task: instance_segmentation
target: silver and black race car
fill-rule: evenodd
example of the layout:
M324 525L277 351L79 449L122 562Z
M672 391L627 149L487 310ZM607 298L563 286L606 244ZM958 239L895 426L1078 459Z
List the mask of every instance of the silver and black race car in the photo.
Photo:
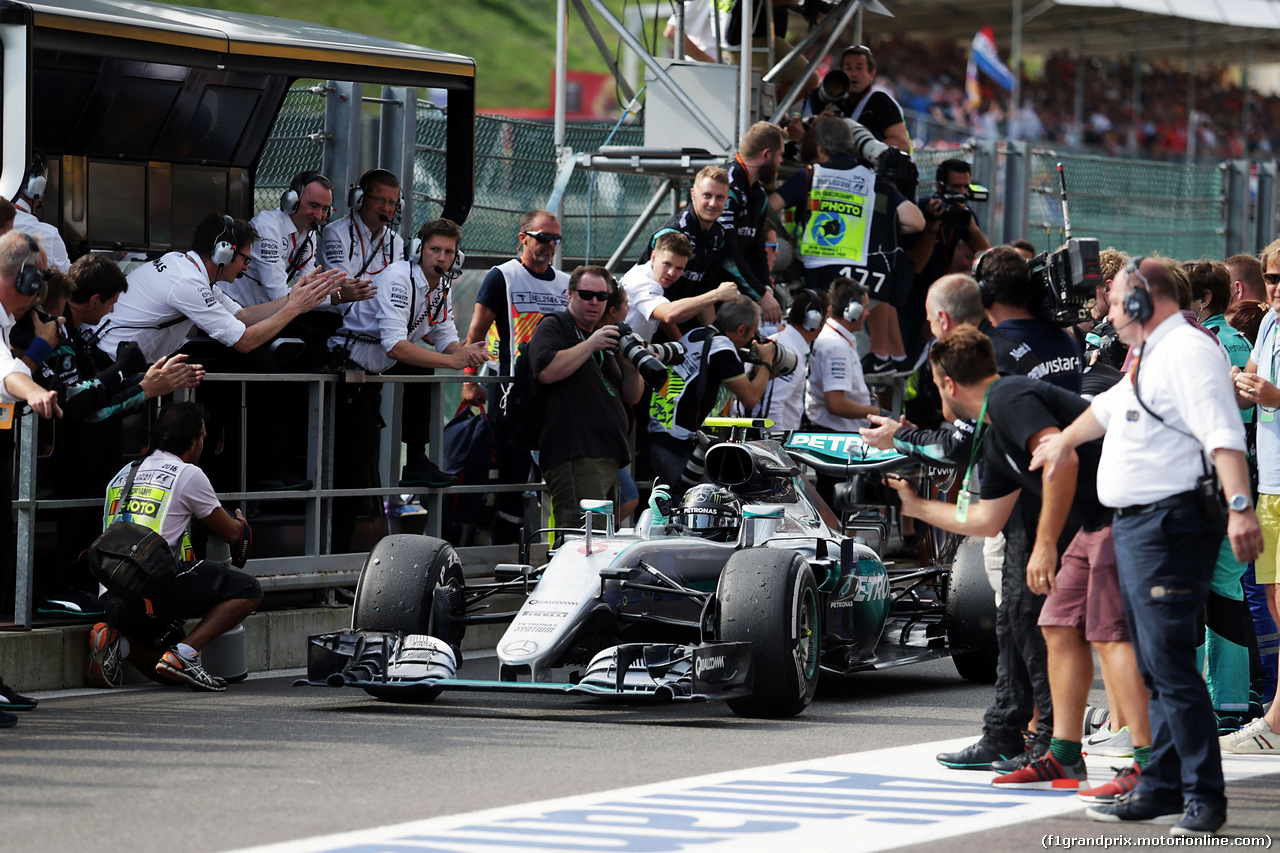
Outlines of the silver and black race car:
M615 530L609 501L583 501L584 528L553 531L561 537L544 566L530 565L525 547L520 563L498 565L493 583L467 584L457 554L444 540L412 535L388 536L369 553L356 592L351 630L309 637L308 674L298 685L360 688L381 700L429 702L445 690L523 691L656 700L724 700L739 716L792 717L810 705L821 672L842 676L951 655L963 677L994 679L994 596L983 571L980 545L965 546L951 563L900 571L886 565L868 540L882 548L887 527L882 507L858 503L864 484L913 463L899 454L871 449L854 434L792 434L785 445L771 439L745 440L746 431L772 425L765 421L721 419L711 425L731 428L731 439L711 446L704 457L708 483L689 490L667 520L645 510L634 528ZM468 624L511 622L496 647L500 673L496 681L459 679L460 645ZM842 519L819 497L797 463L843 481L834 502L845 512ZM526 596L515 613L489 613L487 599L516 591Z

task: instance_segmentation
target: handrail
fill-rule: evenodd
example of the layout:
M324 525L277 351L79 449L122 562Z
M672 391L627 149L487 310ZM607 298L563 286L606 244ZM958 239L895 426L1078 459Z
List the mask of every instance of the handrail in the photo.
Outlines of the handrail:
M371 375L355 369L341 373L285 373L275 374L209 373L203 382L232 382L241 384L241 436L247 435L246 386L250 383L307 383L308 407L306 476L316 485L310 490L289 492L244 490L218 492L219 499L227 503L288 500L304 502L304 532L302 555L250 559L245 570L261 580L264 589L320 589L354 585L364 555L330 553L333 498L403 494L405 487L399 486L401 385L428 384L431 416L428 458L439 466L443 451L443 429L451 414L444 411L444 386L466 382L493 384L512 381L507 376L422 375ZM337 386L349 383L378 383L392 385L393 392L382 399L385 427L382 432L379 474L383 485L369 488L334 488L333 483L335 404ZM14 623L21 628L32 624L36 524L41 512L78 507L102 507L102 498L37 498L38 421L28 408L18 422L20 432L15 461L18 468L18 493L13 505L18 517ZM427 512L426 535L441 536L444 493L457 494L545 490L543 482L445 487L441 488L413 487L412 492L423 494ZM247 464L242 452L238 471L240 484L247 483ZM387 519L389 532L398 532L398 519ZM190 390L176 393L174 399L189 399Z

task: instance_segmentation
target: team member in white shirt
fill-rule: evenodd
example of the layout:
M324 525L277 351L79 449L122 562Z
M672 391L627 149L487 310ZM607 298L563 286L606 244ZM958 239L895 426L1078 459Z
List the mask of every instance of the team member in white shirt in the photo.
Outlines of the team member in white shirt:
M855 335L862 327L865 321L868 299L867 290L851 279L841 278L833 282L830 293L831 314L812 346L805 407L808 420L817 428L839 432L855 432L869 424L868 414L881 414L881 408L873 402L865 380L856 347Z
M706 323L712 322L716 304L737 297L737 286L731 281L722 283L716 288L700 295L671 301L664 292L680 279L693 252L692 244L683 233L668 230L657 237L651 257L628 271L618 282L627 292L629 308L626 319L634 331L647 343L652 341L661 325L669 340L679 340L681 335L676 325L698 316Z
M281 198L279 207L258 212L250 222L256 232L247 267L242 275L223 286L224 291L245 307L271 302L284 296L289 288L320 267L320 230L332 209L332 183L319 172L303 172L295 177ZM340 288L330 294L328 305L333 306L369 298L368 282L349 281L344 274L337 279Z
M787 324L769 339L795 352L801 363L797 369L786 375L772 377L758 406L754 409L743 413L747 416L767 418L774 421L774 429L793 431L801 429L805 406L805 393L812 346L830 317L830 308L826 294L812 289L805 289L798 292L793 299L787 315Z
M348 193L348 214L324 227L321 238L322 252L320 262L325 269L341 269L353 280L372 279L404 256L404 242L395 229L401 206L401 193L399 181L393 173L384 169L370 169Z
M1088 815L1100 821L1174 823L1173 834L1200 835L1215 832L1226 820L1226 801L1217 728L1206 684L1196 665L1196 625L1206 601L1224 527L1239 561L1252 561L1262 551L1263 535L1252 505L1243 426L1239 416L1226 353L1213 337L1189 325L1179 312L1176 286L1170 270L1159 260L1136 257L1114 281L1109 316L1125 344L1139 348L1135 370L1102 395L1062 433L1042 440L1031 466L1045 465L1046 477L1073 460L1073 448L1086 441L1104 436L1097 486L1100 502L1116 509L1113 534L1126 611L1141 672L1151 692L1152 753L1135 791L1112 805L1091 807ZM1218 498L1200 487L1211 462L1216 469L1229 511L1211 506Z
M56 227L37 218L34 212L41 206L47 183L47 166L42 155L36 151L18 195L13 201L16 211L12 228L39 238L50 266L63 273L69 272L70 260L64 240Z
M236 352L247 353L272 339L291 319L329 300L343 274L339 271L311 271L277 300L243 307L222 291L221 284L234 281L246 268L255 233L250 224L213 212L197 226L189 253L171 252L134 270L128 277L129 286L116 303L115 310L92 328L101 349L112 363L120 342L137 341L149 363L178 349L194 325Z
M460 228L449 219L436 219L423 224L416 239L420 255L395 262L376 278L377 294L373 300L356 304L328 345L345 361L370 373L402 372L419 373L424 369L473 367L487 360L487 350L481 341L466 346L460 341L454 318L448 284L457 274L453 269L461 236ZM348 451L339 456L334 478L345 488L372 487L381 481L377 474L377 457L381 383L354 384L340 403L336 443ZM408 457L402 481L409 482L415 474L439 476L438 470L426 471L425 450L428 411L405 411L405 425L421 427L412 434L406 430ZM348 549L360 500L341 499L343 506L335 504L334 551ZM419 342L429 343L433 349L418 346Z

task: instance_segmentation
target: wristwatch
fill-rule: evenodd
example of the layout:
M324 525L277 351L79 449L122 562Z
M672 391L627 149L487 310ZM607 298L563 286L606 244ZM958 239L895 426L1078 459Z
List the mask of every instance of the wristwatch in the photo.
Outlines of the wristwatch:
M1247 494L1240 493L1232 496L1228 502L1228 507L1231 512L1242 512L1248 509L1251 505L1251 500Z

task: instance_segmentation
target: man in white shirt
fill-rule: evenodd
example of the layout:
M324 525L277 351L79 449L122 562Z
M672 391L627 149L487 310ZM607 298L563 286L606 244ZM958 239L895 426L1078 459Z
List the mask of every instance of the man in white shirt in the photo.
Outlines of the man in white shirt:
M33 152L33 159L18 195L14 200L16 211L13 228L39 238L48 258L49 265L64 274L70 270L70 260L65 243L57 227L39 220L35 214L41 206L47 182L47 166L43 157L39 152Z
M325 269L342 269L351 280L373 279L394 263L404 258L404 240L395 230L401 207L401 193L399 181L393 173L384 169L372 169L364 173L348 194L348 214L324 227L321 238L322 255L319 262Z
M658 235L650 260L635 265L618 282L626 290L629 306L626 321L646 343L652 342L660 327L669 340L679 340L681 336L677 325L698 316L707 324L713 321L716 304L736 297L738 290L732 281L723 282L716 288L703 294L670 301L664 292L680 279L693 252L693 247L685 235L675 230Z
M807 288L796 293L787 314L787 324L769 339L795 352L801 363L797 369L788 374L771 378L760 403L753 409L741 412L744 416L770 419L774 421L774 429L793 431L801 429L805 406L805 389L808 377L812 347L831 315L827 295L819 291ZM741 411L740 406L734 408Z
M425 369L475 367L489 358L483 342L464 345L458 337L448 285L457 274L453 269L461 232L456 224L444 218L425 222L414 241L421 247L419 257L391 263L376 279L377 293L375 299L355 304L336 334L329 339L329 346L350 365L372 373L420 373ZM377 452L382 383L353 384L340 400L336 445L347 450L339 456L334 481L346 488L374 487L379 483ZM428 470L425 449L430 414L424 407L412 412L406 397L405 436L408 454L401 482L409 484L426 475L439 476L438 469ZM362 499L339 499L343 506L335 502L334 551L347 550ZM419 342L429 343L433 349L418 346Z
M1109 317L1124 342L1138 349L1136 369L1091 404L1065 431L1041 441L1031 467L1046 466L1046 479L1069 462L1074 448L1088 440L1104 437L1097 484L1100 502L1116 509L1113 532L1126 612L1141 673L1151 692L1152 753L1136 789L1113 805L1096 805L1086 813L1098 821L1174 824L1174 835L1201 835L1216 832L1226 821L1226 801L1216 724L1206 684L1195 663L1196 627L1208 596L1218 548L1225 527L1236 558L1246 563L1262 552L1263 536L1252 503L1244 437L1226 355L1216 340L1189 325L1179 312L1177 287L1169 269L1159 260L1135 257L1114 282ZM1211 458L1228 504L1225 513L1208 477Z
M808 419L816 428L837 432L855 432L869 424L868 415L881 413L881 409L873 400L864 379L856 345L855 334L862 328L866 316L868 297L866 289L851 279L841 278L833 282L830 293L831 314L812 346L805 407Z
M189 253L171 252L134 270L128 277L129 286L116 303L116 309L93 328L99 348L112 363L120 342L137 341L149 363L178 349L194 325L200 327L207 335L240 353L246 353L271 340L291 319L328 301L336 291L342 272L313 270L276 300L243 307L223 292L221 285L235 280L246 269L256 234L251 224L213 212L197 226Z

